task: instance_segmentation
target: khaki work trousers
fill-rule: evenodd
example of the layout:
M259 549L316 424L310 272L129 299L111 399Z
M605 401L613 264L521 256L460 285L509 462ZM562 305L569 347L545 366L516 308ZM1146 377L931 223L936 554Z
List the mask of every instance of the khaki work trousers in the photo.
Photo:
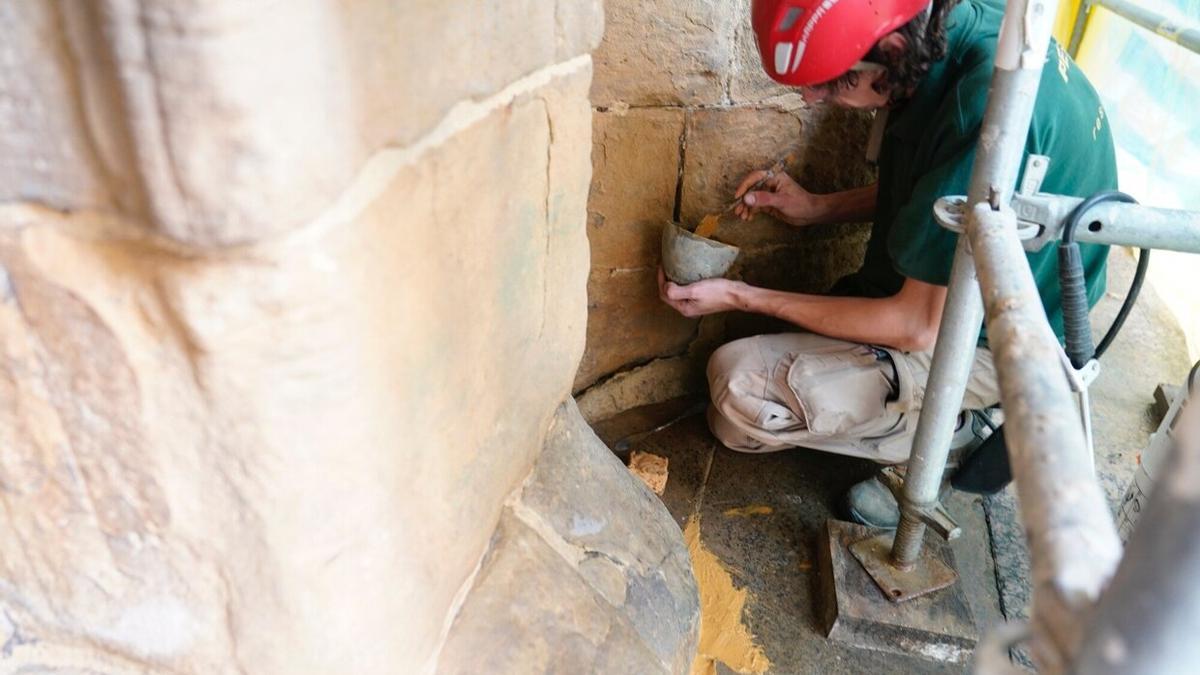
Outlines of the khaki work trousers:
M769 452L794 447L803 447L871 459L883 463L896 463L908 460L931 363L932 352L904 352L893 349L844 341L809 333L792 333L756 336L728 343L717 350L707 364L712 403L707 416L714 435L731 449L746 452ZM983 409L999 403L999 394L991 352L981 347L976 352L963 404L964 409Z

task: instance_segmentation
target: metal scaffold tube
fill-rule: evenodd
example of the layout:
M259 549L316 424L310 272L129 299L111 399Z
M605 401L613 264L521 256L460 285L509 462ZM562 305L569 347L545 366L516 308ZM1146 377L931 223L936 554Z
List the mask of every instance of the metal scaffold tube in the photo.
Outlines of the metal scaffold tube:
M1200 212L1150 207L1136 204L1108 201L1094 206L1087 210L1083 224L1075 234L1077 242L1200 253ZM1044 194L1016 195L1012 203L1019 220L1039 226L1043 231L1030 241L1040 246L1061 237L1063 224L1070 212L1084 200L1077 197Z
M1004 409L1007 446L1030 551L1033 585L1031 620L1032 647L1042 672L1061 672L1079 646L1082 630L1078 617L1098 596L1121 556L1120 543L1104 495L1094 479L1084 433L1059 353L1059 343L1047 323L1025 255L1016 235L1015 217L1010 210L995 211L985 204L974 207L968 231L975 254Z
M1125 0L1091 0L1090 5L1102 7L1193 52L1200 53L1200 27L1192 24L1178 22L1141 6Z
M969 376L983 315L974 266L965 238L960 236L954 259L948 293L936 343L922 411L918 424L901 502L901 517L891 553L893 564L902 568L910 566L918 559L926 528L923 513L936 504L953 434Z
M1101 7L1131 22L1181 46L1195 53L1200 53L1200 27L1193 23L1177 21L1125 0L1084 0L1078 8L1068 44L1068 51L1073 59L1077 57L1090 16L1095 7Z
M1200 566L1200 406L1188 405L1179 418L1174 436L1176 442L1167 459L1162 478L1132 534L1127 550L1135 553L1126 556L1087 622L1086 635L1071 672L1090 675L1127 675L1133 673L1193 673L1200 662L1200 640L1195 639L1200 627L1200 585L1196 581Z
M982 321L982 311L974 261L965 239L960 237L953 264L952 276L930 370L926 397L918 424L901 502L901 521L892 547L892 563L901 568L912 565L919 555L925 531L924 512L934 500L944 472L956 418L962 402ZM968 205L1006 203L1013 192L1035 101L1044 55L1048 45L1055 3L1042 0L1016 0L1007 6L997 50L996 65L969 188Z
M1006 438L1030 549L1034 587L1031 620L1032 649L1043 672L1059 672L1069 663L1082 638L1078 615L1096 599L1120 558L1121 545L1104 497L1094 478L1083 430L1061 358L1058 341L1047 322L1033 276L1017 234L1015 213L1008 207L1023 151L1055 8L1053 2L1009 3L998 50L996 65L971 186L967 231L975 260L1006 419Z
M1081 635L1077 613L1094 601L1120 558L1120 544L1104 498L1092 474L1083 431L1059 353L1059 344L1048 324L1025 253L1018 238L1015 213L1008 207L1019 171L1056 8L1054 1L1016 0L1008 4L997 48L995 68L969 189L967 233L970 243L960 240L955 259L952 285L934 354L928 397L920 420L909 473L901 499L902 519L892 550L892 563L902 568L916 559L924 533L922 518L944 472L953 418L962 402L968 366L980 325L977 306L982 295L1006 418L1007 440L1031 551L1034 592L1032 615L1033 652L1044 672L1061 672L1079 646Z

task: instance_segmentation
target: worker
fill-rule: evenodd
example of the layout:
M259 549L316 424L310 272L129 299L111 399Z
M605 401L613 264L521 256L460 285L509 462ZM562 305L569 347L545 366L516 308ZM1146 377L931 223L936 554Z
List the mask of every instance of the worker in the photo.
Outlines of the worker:
M820 223L873 222L862 266L821 296L765 289L734 280L712 279L681 286L659 278L662 299L688 318L733 310L770 315L799 326L801 332L757 336L730 342L713 353L707 371L712 403L707 414L712 432L729 448L746 452L770 452L799 446L895 464L908 460L945 300L957 235L936 224L931 210L938 197L967 193L995 59L1004 4L994 0L753 0L751 14L764 69L775 81L798 88L807 103L877 111L887 115L877 162L878 180L873 185L829 194L809 193L784 172L747 174L737 191L736 213L744 220L764 212L797 229ZM1059 44L1051 42L1024 151L1051 157L1042 191L1083 197L1116 187L1115 155L1109 127L1095 89ZM877 475L852 487L843 500L847 517L872 527L894 527L900 518L896 500ZM995 371L984 330L973 360L963 406L966 411L986 410L1000 401ZM1027 255L1050 325L1062 340L1063 324L1054 246ZM1081 244L1089 303L1093 305L1104 293L1107 246ZM970 451L985 433L978 414L960 414L951 457Z

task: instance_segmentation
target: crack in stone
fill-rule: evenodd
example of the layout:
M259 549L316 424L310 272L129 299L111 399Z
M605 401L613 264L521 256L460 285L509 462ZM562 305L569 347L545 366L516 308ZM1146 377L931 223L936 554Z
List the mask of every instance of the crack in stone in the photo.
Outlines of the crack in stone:
M545 239L545 244L541 262L542 292L541 320L538 332L538 341L543 338L547 321L549 289L549 264L551 252L551 236L554 222L551 205L553 188L552 171L553 164L554 128L553 117L551 113L549 104L545 98L538 98L542 105L546 121L548 134L546 151L546 155L544 207L545 215L543 232Z
M683 124L679 139L679 147L677 173L677 178L675 190L673 209L673 220L679 222L681 215L682 201L683 197L684 173L688 135L688 129L690 121L690 112L686 112L684 117Z

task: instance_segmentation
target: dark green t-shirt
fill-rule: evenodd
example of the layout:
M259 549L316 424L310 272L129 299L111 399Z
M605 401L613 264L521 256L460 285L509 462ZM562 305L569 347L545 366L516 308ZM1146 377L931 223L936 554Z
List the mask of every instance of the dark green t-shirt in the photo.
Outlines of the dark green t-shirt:
M933 65L912 98L891 112L879 158L879 192L874 224L862 269L839 284L841 290L869 296L887 296L897 293L905 277L940 285L947 285L958 235L939 226L932 217L932 205L942 195L966 195L994 65L995 48L1004 6L994 0L967 0L953 10L947 20L947 57ZM1110 130L1097 94L1078 67L1055 41L1049 48L1024 154L1042 154L1052 158L1040 191L1082 197L1117 187L1115 156ZM1052 327L1061 340L1063 329L1055 247L1051 245L1027 256ZM1090 305L1098 301L1105 289L1106 246L1081 244Z

